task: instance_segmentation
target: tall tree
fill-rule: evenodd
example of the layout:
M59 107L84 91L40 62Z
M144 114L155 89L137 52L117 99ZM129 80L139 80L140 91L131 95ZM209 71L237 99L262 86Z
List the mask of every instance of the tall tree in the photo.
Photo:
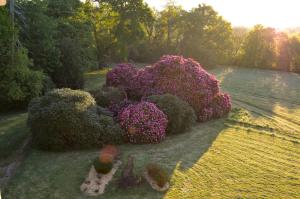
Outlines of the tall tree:
M243 46L242 61L242 65L250 67L271 68L274 66L276 59L275 43L275 39L276 33L274 29L270 28L265 28L261 25L256 25L249 33L245 41Z
M195 8L190 12L186 13L183 19L184 20L183 29L182 27L183 34L183 38L180 44L181 49L181 53L186 56L195 58L206 66L212 66L218 63L225 63L230 55L230 49L232 44L231 35L232 31L230 23L226 22L215 10L214 12L213 7L203 4Z

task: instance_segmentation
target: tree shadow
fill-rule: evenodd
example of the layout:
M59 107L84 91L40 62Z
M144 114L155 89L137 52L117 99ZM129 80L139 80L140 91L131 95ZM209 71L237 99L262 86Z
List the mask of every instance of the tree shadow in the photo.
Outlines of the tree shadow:
M217 69L212 71L221 81L221 85L222 89L231 95L234 107L242 108L248 110L258 125L265 125L266 130L278 129L280 134L284 136L300 139L300 75L295 73L270 70L245 68L237 68L231 67L229 68ZM267 122L269 124L263 124Z

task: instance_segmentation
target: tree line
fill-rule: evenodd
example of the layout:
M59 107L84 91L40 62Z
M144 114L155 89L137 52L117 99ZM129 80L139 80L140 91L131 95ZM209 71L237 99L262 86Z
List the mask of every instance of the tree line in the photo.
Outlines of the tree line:
M112 62L152 62L165 54L179 54L187 57L191 57L198 61L206 68L218 65L231 65L275 69L287 71L300 72L300 39L299 34L292 35L259 25L249 30L241 27L233 28L230 23L225 20L210 6L203 4L189 11L169 2L161 12L151 8L142 0L88 0L84 2L77 0L30 0L17 0L14 12L16 22L14 26L8 10L9 6L0 8L0 57L0 71L1 75L0 86L0 102L2 107L12 107L24 106L31 98L39 95L54 87L69 87L75 89L82 88L84 84L84 71L99 69L106 66Z

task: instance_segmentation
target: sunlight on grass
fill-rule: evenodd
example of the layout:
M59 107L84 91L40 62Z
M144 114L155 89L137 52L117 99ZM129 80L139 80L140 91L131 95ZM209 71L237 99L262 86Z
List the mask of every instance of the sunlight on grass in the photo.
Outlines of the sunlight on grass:
M207 153L190 168L184 172L177 168L176 169L172 178L173 186L167 194L165 198L266 198L300 198L300 189L296 189L300 184L300 150L299 146L287 141L276 139L270 136L228 128L221 133Z
M108 71L112 69L109 67L107 68L106 68L99 70L86 73L85 72L85 77L86 81L84 87L85 90L91 90L99 88L104 84L105 84L105 78Z

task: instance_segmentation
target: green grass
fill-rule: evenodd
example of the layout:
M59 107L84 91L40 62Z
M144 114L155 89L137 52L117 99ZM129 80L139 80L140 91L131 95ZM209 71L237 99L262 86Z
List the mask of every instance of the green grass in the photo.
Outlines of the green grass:
M26 126L27 113L11 113L4 115L0 115L0 166L8 161L9 158L13 156L14 152L20 147L24 140L28 135L28 130Z
M86 79L84 87L85 90L93 90L101 87L101 85L105 84L105 77L106 73L112 68L106 68L102 70L100 70L89 72L85 74L85 79Z
M226 68L211 70L221 81L222 89L231 94L235 108L242 108L234 111L228 119L220 119L197 125L189 133L168 137L166 141L156 145L124 145L120 146L123 161L130 154L135 156L135 169L137 173L142 172L146 164L150 162L158 163L168 170L171 177L171 189L165 193L157 193L145 184L137 188L126 190L119 190L116 186L116 178L110 183L105 194L97 198L147 198L170 198L174 199L183 198L300 198L300 75L275 71L248 69ZM80 191L79 187L84 179L93 160L98 154L98 150L55 153L32 150L15 176L7 186L2 197L7 198L36 198L87 198ZM86 90L100 87L98 83L104 83L104 71L87 74ZM121 174L118 170L116 177Z

